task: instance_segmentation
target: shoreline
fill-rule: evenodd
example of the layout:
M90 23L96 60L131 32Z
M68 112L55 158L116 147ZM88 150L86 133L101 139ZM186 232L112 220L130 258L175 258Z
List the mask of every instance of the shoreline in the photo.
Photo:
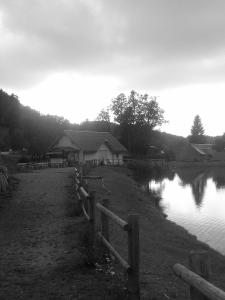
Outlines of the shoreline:
M141 280L141 291L142 299L150 299L154 297L156 299L187 299L189 294L189 288L173 274L172 267L175 263L180 263L188 267L188 255L191 250L208 250L211 261L211 282L225 291L225 256L212 249L206 244L200 241L181 226L165 218L163 214L140 188L137 183L132 177L132 172L125 167L99 167L91 171L92 175L104 176L104 184L108 191L102 188L100 182L89 182L91 190L95 190L97 201L106 198L110 199L110 209L121 217L126 220L129 213L138 213L140 216L140 226ZM126 259L126 243L123 236L116 226L111 226L111 239L113 243L119 251Z

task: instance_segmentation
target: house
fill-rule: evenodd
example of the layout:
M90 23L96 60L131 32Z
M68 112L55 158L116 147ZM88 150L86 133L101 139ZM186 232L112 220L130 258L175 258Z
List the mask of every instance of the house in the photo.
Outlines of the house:
M213 150L213 145L211 144L191 144L191 145L196 152L196 154L198 154L200 158L200 160L209 160L213 158L214 151Z
M180 152L179 158L176 160L183 161L197 162L210 161L225 161L225 151L218 152L213 148L213 144L187 144Z
M52 145L48 154L50 158L50 161L55 161L61 159L68 162L69 164L73 164L74 162L78 162L82 163L88 161L93 161L97 164L123 164L123 156L127 151L125 147L114 137L108 132L82 131L65 130L62 136L55 141L53 145Z

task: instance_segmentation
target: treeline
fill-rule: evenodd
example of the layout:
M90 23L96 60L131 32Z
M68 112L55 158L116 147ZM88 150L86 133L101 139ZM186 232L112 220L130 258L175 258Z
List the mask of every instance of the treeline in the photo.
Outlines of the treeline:
M29 154L36 154L41 155L46 153L53 142L62 134L65 129L79 130L107 131L112 133L128 150L131 155L140 157L147 154L149 146L155 146L164 151L168 160L172 160L182 152L182 148L186 145L187 139L169 134L160 132L154 129L166 121L163 116L163 111L159 106L155 97L150 97L147 95L141 95L133 91L127 96L121 94L112 100L112 104L109 109L101 111L96 121L85 121L80 124L72 124L67 120L62 117L50 115L42 115L37 111L21 104L17 96L8 94L0 89L0 151L15 150L27 150ZM113 115L115 122L110 122L110 110Z
M29 154L33 154L42 155L46 153L51 145L66 129L75 130L109 131L119 137L118 126L113 123L102 121L85 121L80 124L72 124L66 119L62 117L51 115L44 115L35 110L21 104L17 96L13 94L10 95L0 89L0 151L8 151L9 149L22 151L23 149L28 151Z
M61 117L49 115L42 115L37 111L21 104L19 101L17 96L13 94L9 95L1 89L0 92L0 151L6 151L10 149L17 150L27 149L30 154L44 154L48 149L49 145L53 142L56 137L62 133L64 129L76 128L75 124L70 124L69 121Z

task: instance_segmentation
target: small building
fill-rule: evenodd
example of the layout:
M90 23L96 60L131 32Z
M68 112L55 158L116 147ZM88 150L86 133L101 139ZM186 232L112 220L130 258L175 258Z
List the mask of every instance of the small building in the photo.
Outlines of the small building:
M217 152L219 151L214 150L213 144L187 144L180 152L179 159L176 160L183 161L197 162L212 161L225 161L225 151Z
M48 154L50 161L55 162L60 160L67 161L70 165L76 162L83 163L87 161L94 161L96 165L103 164L123 164L123 156L127 151L125 147L114 137L108 132L82 131L65 130L62 136L58 138L50 148L50 152Z
M196 154L198 154L200 158L200 160L209 160L213 158L214 151L213 150L213 145L211 144L191 144L191 145L196 152Z

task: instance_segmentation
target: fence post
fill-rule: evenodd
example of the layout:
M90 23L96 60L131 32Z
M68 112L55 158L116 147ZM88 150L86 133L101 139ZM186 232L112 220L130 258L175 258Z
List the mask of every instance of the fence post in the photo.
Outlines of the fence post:
M131 268L128 271L128 299L131 300L135 300L140 299L139 278L139 216L137 215L129 215L128 218L128 224L129 228L128 235L128 262Z
M79 190L81 186L80 184L78 185L77 186L76 194L77 196L77 206L78 214L80 215L82 212L82 201L83 201L79 193Z
M96 224L95 204L95 192L93 191L91 191L88 198L89 206L89 214L90 218L89 225L89 232L90 244L90 248L94 251L95 242L96 238L96 234L95 230Z
M101 220L102 230L102 234L105 238L108 242L109 240L109 220L107 215L105 215L102 211L101 214ZM103 199L102 203L104 207L109 208L109 199Z
M208 281L209 279L210 272L209 263L209 256L207 251L201 250L197 250L199 251L191 251L189 255L189 264L191 271L192 271L199 275ZM208 298L202 294L196 289L194 287L190 286L190 296L191 300L208 300Z
M79 179L79 175L78 177L77 173L75 169L74 181L75 193L77 200L77 214L81 214L82 210L82 201L78 194L79 194L79 192L80 184L78 184L76 183L76 179L80 180Z

